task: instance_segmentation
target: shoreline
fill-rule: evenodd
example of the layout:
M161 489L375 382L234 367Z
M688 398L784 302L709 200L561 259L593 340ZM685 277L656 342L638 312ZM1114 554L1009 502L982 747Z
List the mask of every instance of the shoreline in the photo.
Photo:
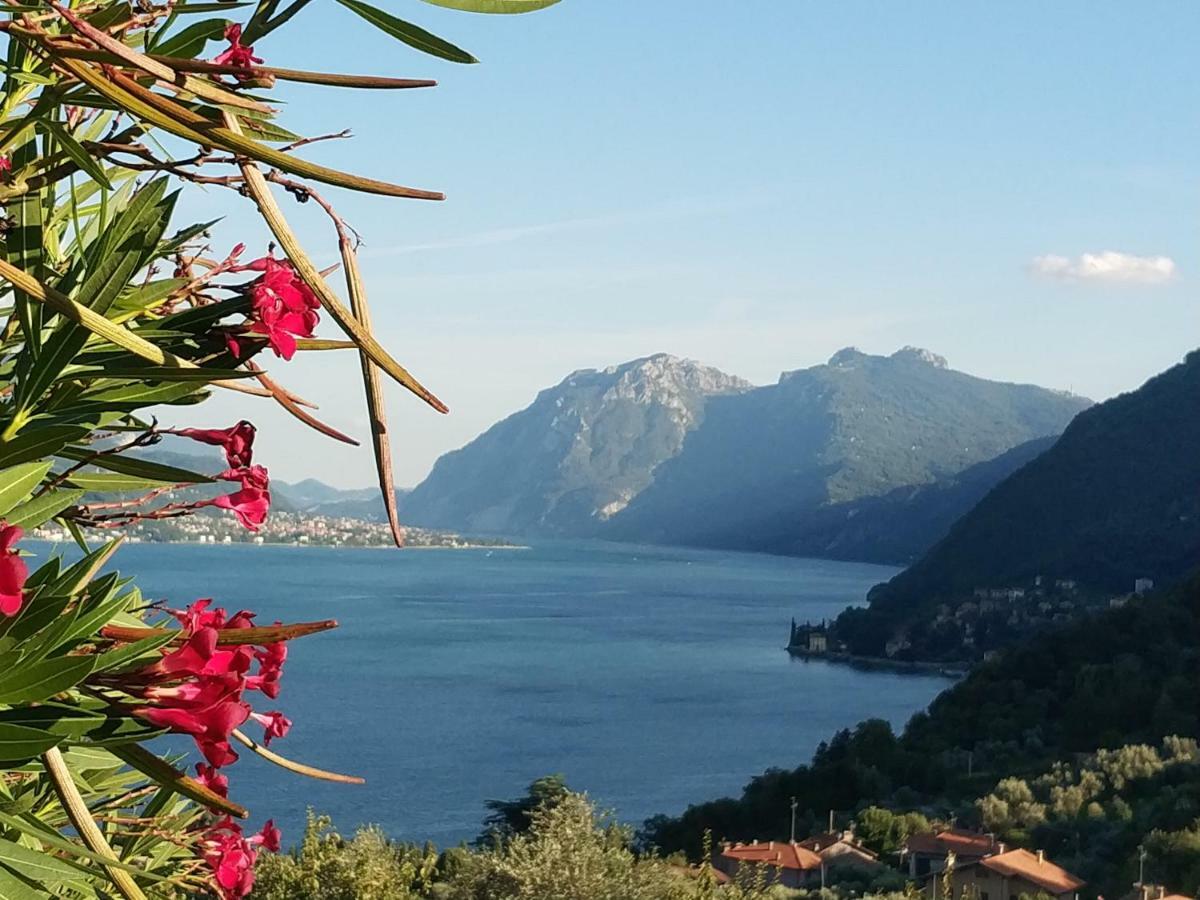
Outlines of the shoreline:
M877 657L863 656L837 651L813 652L797 647L785 647L791 658L806 660L824 660L866 670L888 670L900 673L919 674L932 674L955 680L965 677L970 670L970 666L960 664L910 660L896 660Z
M524 551L533 549L530 545L503 544L462 544L454 546L434 544L405 544L402 548L391 544L338 544L267 541L260 543L249 541L231 541L227 543L218 541L172 540L144 540L126 541L127 546L145 545L152 546L238 547L317 548L335 550L355 549L354 550L482 550ZM35 536L35 540L54 545L63 544L75 545L70 539L58 540Z

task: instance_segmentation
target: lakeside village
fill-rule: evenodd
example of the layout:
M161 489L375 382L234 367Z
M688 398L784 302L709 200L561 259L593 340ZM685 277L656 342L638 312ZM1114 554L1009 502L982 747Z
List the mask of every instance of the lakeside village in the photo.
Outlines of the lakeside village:
M928 900L1020 900L1026 898L1077 900L1087 882L1051 861L1043 851L1009 846L989 834L951 827L909 835L896 853L883 858L858 841L853 828L817 835L802 841L778 841L722 844L714 854L713 865L719 881L726 883L753 873L772 885L808 890L853 886L864 891L906 881ZM1163 886L1135 882L1121 900L1192 900Z
M939 605L931 620L920 622L920 646L916 645L914 632L905 628L886 642L884 658L856 657L838 637L835 622L797 623L793 617L787 651L800 658L821 657L853 663L876 664L961 675L971 663L989 661L997 656L1001 647L1011 645L1026 636L1103 609L1121 607L1152 591L1155 583L1149 578L1136 578L1131 592L1114 595L1086 590L1074 579L1048 579L1038 575L1027 586L975 587L971 594Z
M240 544L346 547L393 547L389 525L361 519L278 511L274 511L256 533L243 529L233 517L200 513L175 519L135 522L124 530L126 541L152 543ZM437 531L405 526L405 548L468 549L474 548L517 549L516 545L500 539L466 537L453 532ZM69 542L72 537L63 529L52 525L34 530L33 537L54 542Z

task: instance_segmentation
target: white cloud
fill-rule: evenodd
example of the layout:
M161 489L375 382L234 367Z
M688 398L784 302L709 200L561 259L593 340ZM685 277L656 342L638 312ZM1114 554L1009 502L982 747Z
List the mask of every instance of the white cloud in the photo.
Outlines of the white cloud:
M1049 254L1036 257L1031 264L1031 271L1036 275L1064 280L1124 283L1161 284L1171 280L1176 274L1177 268L1174 260L1165 256L1142 256L1109 250L1097 253L1084 253L1074 259L1059 255Z

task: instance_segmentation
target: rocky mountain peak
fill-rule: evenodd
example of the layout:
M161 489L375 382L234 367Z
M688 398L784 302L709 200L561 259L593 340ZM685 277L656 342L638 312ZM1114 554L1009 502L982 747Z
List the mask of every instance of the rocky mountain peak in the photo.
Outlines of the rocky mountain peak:
M926 349L909 345L897 350L890 358L901 360L909 360L931 365L937 368L944 369L948 367L947 359Z

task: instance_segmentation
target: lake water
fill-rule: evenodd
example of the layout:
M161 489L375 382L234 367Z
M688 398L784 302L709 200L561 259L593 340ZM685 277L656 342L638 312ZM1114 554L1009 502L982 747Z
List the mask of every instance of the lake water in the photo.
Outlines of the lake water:
M293 759L366 777L366 787L314 782L278 769L246 751L230 771L233 796L251 807L255 822L272 815L285 828L285 842L298 840L307 805L330 814L345 833L361 822L381 823L393 837L450 844L478 833L486 799L519 797L531 780L556 771L628 822L739 791L751 776L771 766L791 767L808 760L820 740L867 717L883 717L899 725L948 684L943 678L866 671L790 658L784 650L789 620L830 618L896 570L877 566L738 554L591 543L550 543L527 550L404 551L195 545L129 545L113 561L121 570L136 574L147 596L180 605L210 595L232 611L246 606L260 613L260 622L337 618L340 629L293 642L279 701L254 700L283 710L296 722L290 736L272 746Z

